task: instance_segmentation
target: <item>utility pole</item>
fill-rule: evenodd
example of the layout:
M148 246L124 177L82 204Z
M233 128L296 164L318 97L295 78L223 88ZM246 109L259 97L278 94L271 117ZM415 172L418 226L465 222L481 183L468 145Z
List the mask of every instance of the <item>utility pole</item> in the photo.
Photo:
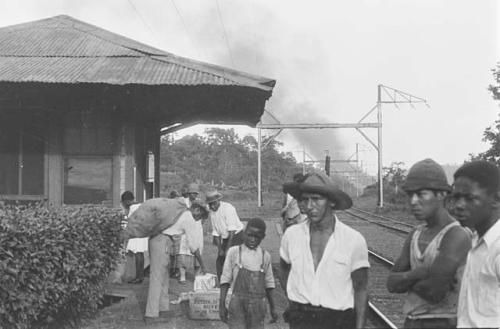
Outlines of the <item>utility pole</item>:
M382 175L383 171L382 156L382 129L381 125L378 129L378 148L377 146L378 154L378 180L379 184L378 195L378 205L381 209L383 206L383 179ZM382 123L382 119L381 88L380 83L377 87L377 122L381 124Z
M377 87L377 101L375 106L356 123L337 123L315 124L264 124L260 122L256 125L259 130L258 136L259 140L258 153L259 151L258 161L261 161L260 153L261 149L260 145L261 141L260 129L280 129L280 131L284 129L300 129L351 128L355 129L377 150L378 154L378 206L383 208L383 184L382 169L383 165L382 156L382 104L392 104L399 109L398 104L408 104L414 108L413 103L423 103L429 108L426 100L387 86L379 84ZM360 129L364 128L377 128L378 132L377 143L375 143ZM361 122L377 109L377 122L373 123ZM259 207L261 206L261 178L260 171L261 167L259 163L258 169L259 169L258 181ZM303 172L305 175L305 147L303 150ZM389 100L384 100L382 93L383 91L389 98Z
M359 169L359 162L358 164L359 158L359 154L358 156L359 148L359 143L356 143L356 165L355 178L356 196L357 197L359 197L359 173L358 175Z

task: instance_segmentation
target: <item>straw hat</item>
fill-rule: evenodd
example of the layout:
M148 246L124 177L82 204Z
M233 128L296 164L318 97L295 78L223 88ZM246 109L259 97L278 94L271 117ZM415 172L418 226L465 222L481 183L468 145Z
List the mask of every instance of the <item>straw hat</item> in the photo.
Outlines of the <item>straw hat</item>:
M222 194L215 190L213 191L209 191L205 193L206 199L206 203L209 204L211 203L222 199Z
M192 184L189 184L187 189L187 193L195 193L199 194L200 193L199 190L199 185L195 183L190 183Z

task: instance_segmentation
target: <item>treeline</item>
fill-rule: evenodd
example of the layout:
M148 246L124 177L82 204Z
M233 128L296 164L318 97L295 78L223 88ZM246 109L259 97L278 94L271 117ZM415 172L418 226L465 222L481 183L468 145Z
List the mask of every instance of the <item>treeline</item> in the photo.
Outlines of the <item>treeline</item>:
M191 182L210 185L220 188L234 188L242 190L257 190L257 141L252 135L241 137L232 129L210 128L205 130L204 135L189 135L175 141L169 136L165 136L161 142L161 152L160 161L162 176L161 184L163 193L173 190L178 190L183 186ZM264 140L262 151L262 191L280 191L283 182L291 177L294 173L303 171L301 167L290 152L279 152L278 147L283 144L275 140Z

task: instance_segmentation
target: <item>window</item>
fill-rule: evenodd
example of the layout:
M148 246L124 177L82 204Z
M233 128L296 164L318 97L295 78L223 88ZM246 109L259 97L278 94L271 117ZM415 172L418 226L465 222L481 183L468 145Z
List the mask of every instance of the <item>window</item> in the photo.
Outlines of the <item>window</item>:
M44 174L45 168L44 161L45 137L42 128L35 125L31 125L27 124L23 126L16 125L15 122L7 126L0 127L0 194L5 195L44 195Z
M64 204L83 204L87 203L94 204L104 204L108 205L112 204L112 159L103 157L65 157L65 165Z

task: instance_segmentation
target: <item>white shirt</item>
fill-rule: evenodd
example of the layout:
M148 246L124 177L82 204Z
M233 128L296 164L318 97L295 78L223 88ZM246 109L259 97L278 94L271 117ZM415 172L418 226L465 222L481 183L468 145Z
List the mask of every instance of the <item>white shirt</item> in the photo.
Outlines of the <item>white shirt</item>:
M203 243L203 236L200 237L199 234L198 225L194 219L190 211L186 209L179 218L176 223L164 230L162 233L170 236L177 235L186 234L187 242L188 246L192 253L201 248L200 242Z
M248 248L245 244L241 244L241 262L243 267L250 271L260 271L262 265L265 275L265 288L275 288L275 282L272 270L271 257L267 251L264 251L264 259L262 259L263 254L260 246L253 250ZM233 246L228 251L224 264L223 270L220 281L221 284L229 283L232 288L239 272L240 267L239 254L239 246Z
M229 231L235 231L235 234L240 232L244 228L244 224L240 220L238 216L235 208L231 204L221 201L219 208L215 212L210 209L210 218L213 230L212 233L213 236L219 236L223 239L227 239L229 235Z
M292 226L287 229L281 241L280 256L286 263L291 264L291 268L287 285L287 295L290 300L304 304L310 304L336 310L344 310L354 307L354 291L350 273L358 269L369 267L367 245L363 236L358 232L344 224L336 218L335 228L327 243L322 257L315 272L310 243L309 220Z
M475 232L473 238L473 245L468 254L459 297L459 301L457 315L457 327L461 328L480 327L500 328L500 219L480 239Z

